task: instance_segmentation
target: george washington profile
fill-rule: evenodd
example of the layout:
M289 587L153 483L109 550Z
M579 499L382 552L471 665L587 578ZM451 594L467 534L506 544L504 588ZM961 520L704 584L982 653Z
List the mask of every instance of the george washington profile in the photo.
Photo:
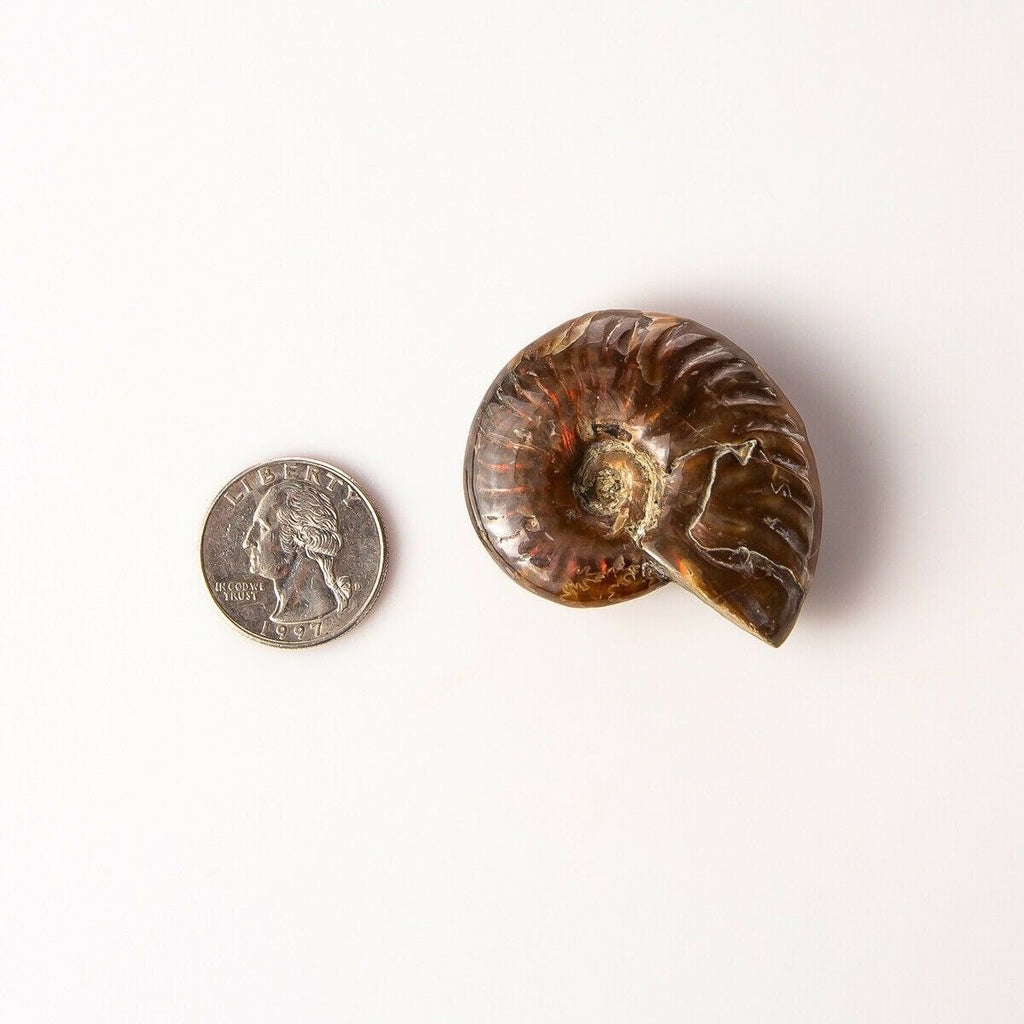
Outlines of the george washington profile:
M252 524L243 538L242 546L248 554L251 573L272 580L278 603L270 617L274 622L291 623L317 619L346 607L352 591L351 579L337 572L337 559L343 544L336 511L327 496L311 485L295 481L284 481L271 486L260 500L254 512Z

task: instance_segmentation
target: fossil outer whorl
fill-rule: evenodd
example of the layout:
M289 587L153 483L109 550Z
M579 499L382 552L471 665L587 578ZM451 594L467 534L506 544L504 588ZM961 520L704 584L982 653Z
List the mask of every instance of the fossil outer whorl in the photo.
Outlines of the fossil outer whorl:
M495 559L518 582L540 595L573 606L605 605L634 597L674 580L738 624L777 647L789 635L813 575L820 535L821 497L813 456L799 415L771 379L745 352L709 328L672 316L632 311L601 311L570 320L527 347L502 371L482 402L470 434L465 465L466 498L480 537Z

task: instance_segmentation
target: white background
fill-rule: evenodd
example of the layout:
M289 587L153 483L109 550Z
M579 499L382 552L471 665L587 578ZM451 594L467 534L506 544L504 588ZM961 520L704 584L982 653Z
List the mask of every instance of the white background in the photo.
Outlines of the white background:
M0 736L0 997L5 1021L345 1022L1011 1021L1024 1019L1024 712L1018 618L1021 566L1022 6L1015 0L321 4L5 3L0 24L0 290L3 570ZM518 589L495 568L470 528L461 490L462 449L476 405L495 373L524 344L574 314L617 305L688 315L722 331L761 360L804 414L820 466L826 513L818 577L793 636L775 652L675 587L608 611L570 612ZM379 501L393 540L392 577L373 615L341 640L296 654L266 648L232 630L205 592L196 554L202 518L217 490L248 464L289 453L317 457L347 468Z

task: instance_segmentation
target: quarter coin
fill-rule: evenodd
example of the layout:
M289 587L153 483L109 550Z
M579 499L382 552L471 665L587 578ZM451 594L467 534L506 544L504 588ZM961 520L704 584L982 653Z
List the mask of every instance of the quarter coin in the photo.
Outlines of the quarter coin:
M245 633L265 643L288 648L311 646L337 637L359 622L369 611L380 590L387 568L386 540L380 517L364 491L342 470L318 461L300 458L275 459L245 470L222 489L207 514L201 538L201 563L207 589L221 612Z

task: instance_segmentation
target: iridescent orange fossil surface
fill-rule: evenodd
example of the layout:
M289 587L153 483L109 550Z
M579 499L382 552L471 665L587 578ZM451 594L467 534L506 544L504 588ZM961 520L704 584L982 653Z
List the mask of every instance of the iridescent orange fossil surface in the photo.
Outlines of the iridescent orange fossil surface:
M681 585L745 629L778 647L792 629L815 569L821 522L821 495L814 461L802 419L774 382L749 355L721 335L692 321L662 314L611 310L581 315L546 334L514 357L488 390L471 428L465 463L466 500L480 538L501 567L518 582L539 595L575 607L602 606L638 596L671 581Z

